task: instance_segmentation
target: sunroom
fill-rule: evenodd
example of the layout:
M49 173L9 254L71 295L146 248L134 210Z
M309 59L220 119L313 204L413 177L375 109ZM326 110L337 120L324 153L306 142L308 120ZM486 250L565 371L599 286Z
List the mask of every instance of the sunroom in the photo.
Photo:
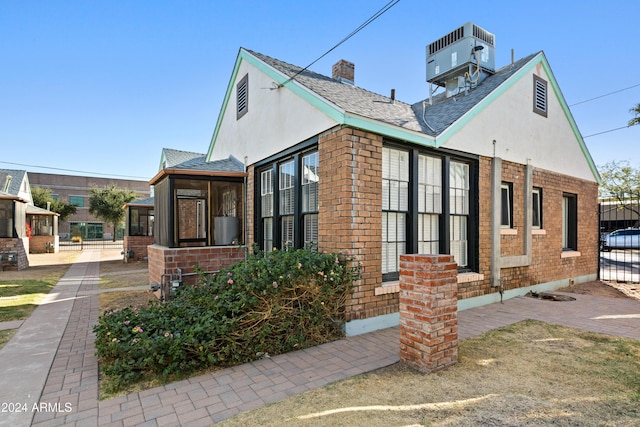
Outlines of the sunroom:
M247 176L242 163L233 157L223 160L206 162L203 155L190 161L163 168L149 183L154 186L154 244L148 247L149 277L151 283L164 284L171 282L194 282L199 270L210 274L245 258L245 181Z

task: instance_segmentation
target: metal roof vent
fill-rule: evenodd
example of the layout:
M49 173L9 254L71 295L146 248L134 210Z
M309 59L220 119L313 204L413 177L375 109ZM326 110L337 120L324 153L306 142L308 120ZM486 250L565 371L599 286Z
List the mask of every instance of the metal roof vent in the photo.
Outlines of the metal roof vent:
M476 86L489 75L495 73L495 36L473 23L469 22L426 46L427 62L426 78L427 82L447 89L447 96L449 97Z

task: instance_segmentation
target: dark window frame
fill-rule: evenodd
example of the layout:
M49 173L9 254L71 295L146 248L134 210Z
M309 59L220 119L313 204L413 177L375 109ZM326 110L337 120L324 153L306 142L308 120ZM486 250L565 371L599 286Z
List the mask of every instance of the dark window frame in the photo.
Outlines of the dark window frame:
M283 248L282 237L281 218L289 216L293 216L293 248L305 248L304 235L304 217L313 214L318 215L317 211L302 211L302 161L304 157L314 152L318 152L318 138L314 137L282 152L256 163L254 170L254 198L255 202L254 213L254 226L255 232L254 241L261 250L269 251L273 248L265 248L265 237L262 213L261 193L262 185L261 173L267 170L272 169L273 206L272 219L272 246L276 248ZM280 210L280 165L290 161L294 162L293 192L294 196L294 207L293 214L281 215Z
M501 184L501 222L500 226L504 229L510 229L514 227L513 216L513 183L503 181ZM505 201L505 194L508 197Z
M466 216L467 242L467 266L457 268L460 273L479 271L479 156L441 148L436 151L393 140L385 139L382 146L409 151L409 207L406 232L407 240L406 254L417 254L419 242L418 235L419 220L418 201L419 182L418 171L418 158L420 154L441 159L441 192L441 199L442 207L439 219L439 253L444 254L451 254L450 229L451 220L450 201L450 162L459 162L467 164L469 168L469 211ZM383 275L383 282L398 280L399 272L396 274L390 273Z
M543 189L540 187L533 187L532 192L532 201L531 199L532 206L532 228L537 229L543 229L544 224L543 219ZM535 202L537 198L537 203Z
M578 203L576 194L568 193L563 193L562 202L562 233L563 251L578 251Z

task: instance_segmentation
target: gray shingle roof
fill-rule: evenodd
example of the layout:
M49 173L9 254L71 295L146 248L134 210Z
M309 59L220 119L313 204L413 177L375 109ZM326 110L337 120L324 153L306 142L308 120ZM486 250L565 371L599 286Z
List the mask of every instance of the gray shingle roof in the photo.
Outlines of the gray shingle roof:
M444 94L434 97L430 106L425 100L412 105L377 94L358 87L343 83L329 77L307 70L300 72L302 68L253 51L246 51L288 77L301 73L295 77L295 81L306 87L331 103L347 112L407 129L424 133L433 136L437 136L458 119L470 110L533 58L536 54L531 55L516 62L500 69L493 75L486 78L483 83L472 89L465 95L460 95L450 98L445 98Z
M212 161L210 162L206 161L206 155L201 153L196 153L178 150L163 148L163 157L166 162L163 168L173 169L196 170L204 171L227 172L244 172L244 164L232 156L226 159Z
M11 195L16 196L20 193L20 189L23 182L25 178L27 172L23 170L0 169L0 191L4 191L7 179L10 175L11 179L10 184L6 192Z

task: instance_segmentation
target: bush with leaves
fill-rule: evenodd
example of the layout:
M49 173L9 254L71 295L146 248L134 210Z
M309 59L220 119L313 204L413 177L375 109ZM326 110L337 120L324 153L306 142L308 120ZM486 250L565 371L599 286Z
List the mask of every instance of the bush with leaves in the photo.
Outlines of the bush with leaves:
M117 389L152 375L167 380L205 368L243 363L269 355L273 355L316 345L342 337L345 303L352 293L353 283L359 276L360 267L349 254L319 253L305 249L267 252L255 251L246 261L208 277L201 275L197 285L184 287L174 298L162 304L156 303L147 306L108 310L102 315L94 328L97 353L105 374Z

